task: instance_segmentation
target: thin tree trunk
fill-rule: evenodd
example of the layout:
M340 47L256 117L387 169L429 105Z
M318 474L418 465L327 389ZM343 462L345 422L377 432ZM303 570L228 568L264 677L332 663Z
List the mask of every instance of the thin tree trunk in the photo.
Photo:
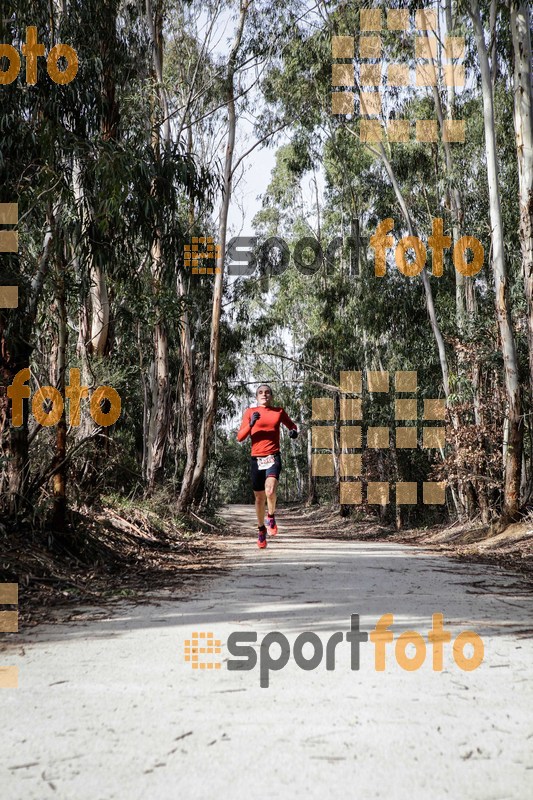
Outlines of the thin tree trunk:
M477 312L475 299L473 279L463 275L458 271L454 269L456 285L456 315L459 332L463 334L467 318L470 322ZM454 186L446 188L446 203L451 213L453 241L454 245L458 242L462 235L461 228L464 216L461 193L455 184ZM451 177L454 173L454 164L452 150L449 142L444 140L444 130L445 116L441 99L441 94L437 86L433 86L432 92L441 134L446 166L446 174ZM446 120L454 119L455 101L455 85L447 86L447 99ZM452 13L450 0L445 6L446 34L451 36L452 30ZM439 53L442 59L442 47L439 47Z
M161 245L163 232L159 222L155 227L151 250L153 291L156 299L155 304L156 322L154 326L154 358L151 371L151 403L148 433L146 475L149 491L153 490L156 482L162 471L170 421L169 415L170 399L168 354L168 340L162 311L157 298L160 293L163 276L162 249ZM155 124L152 145L157 159L161 158L161 148L167 148L170 142L170 125L168 111L168 103L163 83L163 73L162 10L161 3L156 3L153 11L152 0L146 0L146 16L150 32L153 51L153 73L157 82L158 98L162 120L162 136ZM157 193L155 181L152 186L152 192Z
M38 305L49 269L50 261L50 254L54 236L55 213L59 208L50 204L47 209L47 224L43 240L43 248L32 283L30 296L26 300L26 306L20 305L17 311L18 326L11 330L9 344L5 336L3 318L0 310L0 375L2 386L6 387L13 382L15 375L21 370L29 367L33 347L30 343L32 330L37 314ZM25 502L29 475L28 402L24 403L23 425L16 428L11 425L8 410L9 401L3 391L0 395L0 409L4 431L0 452L6 459L7 502L6 506L8 514L15 516L21 511Z
M105 276L101 267L95 264L94 259L89 246L87 260L87 272L89 277L90 289L89 297L85 299L90 308L85 312L90 321L88 335L84 338L82 346L97 356L104 356L109 330L109 302ZM92 212L88 205L83 184L82 166L78 157L74 155L72 167L72 179L73 193L78 209L78 213L80 220L81 238L88 238ZM85 435L85 431L79 434Z
M63 413L57 424L56 433L56 448L52 463L53 475L52 479L53 491L53 502L52 525L54 530L61 531L65 530L66 514L66 475L67 471L66 456L67 433L66 414L66 397L65 393L66 379L67 319L65 288L65 264L64 243L60 241L58 260L57 297L56 304L58 315L57 378L56 387L64 401Z
M163 467L169 423L169 382L168 359L168 341L165 327L163 321L159 320L155 323L154 332L154 358L151 374L151 399L150 418L148 430L147 465L147 475L149 491L153 489Z
M340 485L341 481L340 468L340 458L339 454L340 448L340 395L336 394L334 398L334 418L333 433L334 439L333 456L335 491L334 497L336 498L336 502L339 502L340 498Z
M421 273L421 277L426 297L426 305L431 326L437 347L443 382L444 391L446 399L449 397L449 371L443 336L440 330L436 314L431 286L425 268ZM410 213L389 160L381 143L380 145L379 152L392 185L403 215L410 235L414 236L415 232Z
M223 274L226 246L227 224L232 187L233 162L236 128L235 87L236 59L241 43L249 4L249 0L245 0L241 4L239 23L228 61L226 80L226 105L228 112L228 135L226 149L222 190L223 198L219 219L218 236L218 244L220 248L220 254L217 260L218 272L215 276L212 309L210 344L210 358L207 379L207 395L203 418L201 422L194 473L188 485L183 480L177 507L184 509L189 506L201 481L207 460L209 442L215 420L217 405L220 343L220 323L223 287Z
M457 329L460 337L464 336L468 328L471 329L477 315L477 306L474 287L474 279L455 270L456 317ZM478 349L474 350L474 364L460 347L457 356L457 368L459 376L466 378L470 375L473 394L473 402L476 425L481 425L479 412L480 400L478 392L479 385L475 378L479 371ZM456 184L445 189L446 204L451 214L453 246L455 246L462 236L462 226L464 215L462 196ZM447 176L454 175L454 163L452 149L444 137L445 117L439 88L435 85L432 92L441 133ZM462 481L458 481L457 489L459 497L452 495L457 514L461 517L461 510L467 506L467 499L464 494L465 488ZM447 100L446 119L453 119L455 108L455 85L447 86ZM446 29L446 35L452 35L453 27L452 0L447 0L444 5ZM481 485L477 494L480 507L487 504L485 485ZM455 428L458 430L462 423L458 412L453 411ZM439 46L440 65L442 70L442 46ZM466 466L462 461L460 468ZM440 40L444 39L441 33Z
M186 463L182 479L182 487L191 487L196 463L197 448L196 435L196 400L192 346L190 331L190 324L188 312L185 306L181 316L180 341L180 350L183 369L183 407L185 426L185 437ZM179 271L177 277L178 295L181 299L185 299L184 275Z
M180 351L182 364L183 382L183 411L185 426L185 439L186 463L182 478L182 486L188 499L188 493L192 484L196 462L197 447L196 428L196 413L197 399L194 375L191 331L189 315L185 300L186 294L184 273L179 270L177 276L177 293L183 304L183 308L180 320ZM195 220L194 200L191 196L189 202L188 215L189 231L193 231ZM187 129L188 155L192 158L193 144L191 120Z
M300 500L301 496L301 475L300 470L298 464L298 460L295 448L291 440L289 438L288 446L293 462L293 466L295 474L296 494L296 499ZM294 499L292 496L287 499Z
M7 509L8 515L15 516L23 509L29 474L28 441L28 403L24 402L23 426L17 427L12 426L9 411L10 402L4 389L0 394L0 407L3 431L2 444L0 454L6 459ZM28 368L32 349L28 344L27 330L23 327L20 336L16 337L11 333L8 341L4 332L4 322L0 313L0 375L2 387L7 387L12 383L15 376L20 370Z
M100 43L100 55L102 64L101 85L101 93L103 104L103 113L101 125L102 139L106 142L117 139L120 116L119 108L116 98L116 89L114 81L116 33L117 0L103 0L102 24L104 28ZM91 332L91 340L92 352L97 356L102 357L105 353L109 335L110 308L105 275L101 267L91 257L90 264Z
M445 397L447 401L450 393L449 384L449 370L444 341L436 315L431 285L425 269L420 273L425 293L428 316L438 351ZM411 236L415 235L410 213L389 160L386 155L383 145L381 143L379 152L389 177L406 223ZM457 503L456 494L452 492L456 513L460 516L463 503L461 497ZM459 423L457 415L452 411L451 418L454 429L458 431Z
M505 462L505 480L503 516L504 520L511 519L518 513L520 499L521 463L523 440L523 428L521 422L521 407L516 348L509 310L507 276L504 252L503 228L498 180L499 168L496 145L493 93L491 79L491 73L478 0L471 0L468 10L472 19L480 67L483 99L485 140L490 211L492 250L492 266L495 288L496 312L500 335L504 364L509 432L507 452Z
M520 215L520 240L522 252L522 269L526 299L526 311L529 354L530 386L530 396L533 400L533 120L531 50L529 15L529 4L520 0L513 0L511 7L511 30L514 54L514 118L518 167Z
M309 427L307 434L307 450L308 472L307 500L305 505L313 505L317 503L317 499L316 480L313 474L312 463L312 436L311 427Z

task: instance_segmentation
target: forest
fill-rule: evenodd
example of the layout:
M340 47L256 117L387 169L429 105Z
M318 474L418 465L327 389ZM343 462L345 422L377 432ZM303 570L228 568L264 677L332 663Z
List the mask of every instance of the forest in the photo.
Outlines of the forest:
M0 0L0 701L5 723L0 740L0 783L8 800L158 800L181 797L427 800L533 798L531 738L533 577L533 137L531 4L525 0Z
M507 525L532 514L533 490L533 133L530 8L523 0L449 0L436 4L406 3L153 0L16 0L2 5L0 77L0 209L17 204L16 218L0 215L3 232L18 230L17 247L4 246L0 259L0 369L0 529L6 547L16 530L52 543L102 513L131 518L139 507L179 519L211 520L221 504L253 502L248 473L249 445L236 442L235 431L259 384L266 382L301 431L297 441L282 435L281 502L333 505L346 517L368 513L397 528L458 522ZM416 374L414 419L410 448L394 445L395 393L365 391L370 374ZM364 445L344 438L342 374L364 376L364 388L348 393L362 402ZM445 486L442 501L395 502L392 485L399 482ZM430 400L445 401L444 435L428 441L416 414ZM346 502L347 455L361 457L361 503ZM77 53L76 74L64 51L56 51L57 64L43 56L62 42ZM368 483L391 484L390 501L372 500ZM314 402L332 400L330 420L319 424ZM34 26L43 52L31 59L28 30ZM253 181L264 162L273 164L260 192ZM373 447L367 426L386 432ZM331 439L320 439L317 428L332 428ZM16 304L5 287L18 287ZM244 207L258 201L250 220Z

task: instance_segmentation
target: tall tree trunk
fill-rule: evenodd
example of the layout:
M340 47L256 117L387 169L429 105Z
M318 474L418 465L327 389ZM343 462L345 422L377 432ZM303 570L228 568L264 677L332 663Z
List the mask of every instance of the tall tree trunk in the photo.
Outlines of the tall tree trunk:
M78 319L79 329L76 351L81 363L81 384L94 391L94 375L91 368L91 359L93 355L103 357L106 348L109 326L109 303L104 273L95 263L89 239L91 221L93 213L88 201L84 185L83 164L75 153L72 160L72 188L80 224L72 242L72 262L77 281L80 287ZM79 472L79 480L87 485L93 481L98 472L98 460L89 454L84 456ZM81 441L89 437L94 424L89 414L83 414L79 425L74 431L74 436L77 441ZM81 254L86 252L85 259Z
M91 282L90 294L91 304L91 321L90 342L92 353L99 357L103 357L108 339L110 310L109 301L106 282L104 273L100 266L94 263L91 258L90 280Z
M533 400L533 119L531 50L529 4L521 0L513 0L511 7L511 30L514 54L514 70L513 74L514 92L514 119L518 165L520 216L520 240L522 252L522 269L526 299L526 310L529 353L530 385L530 396Z
M63 531L65 527L66 515L66 475L67 471L66 458L67 429L66 418L66 397L65 393L66 377L67 317L65 291L65 261L64 244L61 240L58 249L58 265L56 302L58 326L57 373L56 387L64 401L63 413L56 426L56 448L52 464L53 505L52 528L58 531Z
M100 94L101 93L103 110L101 125L102 140L106 142L117 139L120 116L119 107L116 98L114 73L115 67L115 54L117 15L117 0L103 0L103 6L101 18L102 30L100 40L100 55L102 66ZM110 308L105 274L100 266L91 257L90 266L91 333L90 338L92 353L99 357L104 356L109 334Z
M312 430L310 426L307 432L307 451L308 473L307 496L306 505L313 505L317 503L318 499L317 497L316 480L313 474L312 463Z
M184 303L184 309L181 316L180 339L180 350L183 369L183 409L185 425L185 439L186 463L182 479L182 487L191 487L196 463L197 446L196 435L196 399L191 335L190 334L190 324L188 311ZM185 296L184 275L179 271L177 278L179 296L184 302Z
M523 428L521 422L521 407L516 348L509 310L507 276L504 252L503 228L498 180L499 168L496 145L493 92L491 80L491 73L478 0L470 0L468 11L473 23L481 75L484 115L485 145L486 150L490 211L492 250L492 266L495 288L496 312L500 335L504 364L509 432L507 451L505 461L505 479L503 516L504 520L511 519L517 515L520 501L521 464L523 440Z
M7 388L13 381L16 374L21 370L29 367L32 348L28 345L27 328L21 327L20 336L15 336L11 333L9 343L5 335L5 316L0 312L0 377L2 389L0 393L0 414L2 433L0 445L0 455L6 459L6 476L7 486L2 488L2 493L5 492L7 501L2 509L14 517L23 509L29 474L28 441L28 402L24 402L23 426L12 427L9 407L11 402L6 394Z
M200 428L194 473L188 485L183 480L177 507L181 509L187 508L194 497L203 475L207 460L209 442L216 417L219 367L220 339L220 323L223 287L223 277L226 242L228 213L231 197L236 126L235 87L236 60L242 39L245 22L250 0L242 0L241 5L239 22L228 61L226 80L226 105L228 112L228 135L226 148L222 192L223 199L219 217L218 236L217 242L220 248L220 254L217 260L218 272L215 276L213 297L210 342L210 358L207 379L207 395L204 413Z
M138 320L137 329L137 347L139 355L139 366L143 395L142 442L141 467L141 473L144 477L147 473L148 446L149 430L150 396L150 379L146 372L143 355L142 340L142 329L141 322Z
M464 276L455 269L456 293L456 317L459 332L463 334L467 320L471 321L473 316L477 313L474 290L474 283L472 278ZM442 138L442 143L445 159L447 176L452 176L454 172L454 165L452 149L449 142L445 141L444 136L445 118L449 120L454 119L455 105L455 85L447 86L447 107L444 113L440 90L436 85L431 88ZM458 186L446 187L446 204L451 213L453 240L454 246L462 236L461 228L464 216L462 196ZM445 0L445 9L446 35L451 37L453 30L453 20L451 0ZM442 70L442 46L439 46L440 66ZM441 34L440 39L445 39Z
M148 488L152 491L162 470L169 424L169 399L168 341L165 327L162 320L157 320L154 329L154 359L151 372L151 398L150 419L148 429L147 470Z
M477 314L477 307L473 277L465 276L455 269L456 320L458 335L463 338L468 329L472 330ZM454 162L452 149L449 142L444 139L445 119L450 120L455 118L455 87L452 83L446 90L447 102L446 113L443 109L440 90L437 85L433 86L432 92L441 134L446 167L446 174L449 178L454 175ZM474 359L460 347L457 356L457 372L462 379L470 379L473 395L473 405L476 425L481 425L479 387L476 377L479 371L478 349L474 349ZM463 234L462 229L464 214L462 195L455 182L451 187L447 184L445 192L445 201L451 217L453 245L455 246ZM467 505L464 481L458 481L457 489L459 496L451 494L458 515L462 517L462 511ZM453 15L452 0L444 0L444 10L445 32L447 36L453 35ZM478 494L480 508L487 505L486 488L481 484ZM458 412L453 409L454 427L458 430L462 423ZM440 67L442 71L442 45L439 44L439 53ZM467 465L462 462L460 466L465 467L463 475L468 473ZM439 40L443 42L445 38L440 31Z
M334 410L333 431L334 441L333 454L334 476L335 487L334 496L337 502L340 500L340 484L341 482L340 467L340 394L336 392L334 399Z
M446 399L449 397L449 371L444 341L437 318L434 304L433 295L429 279L424 268L421 273L421 277L426 297L426 306L431 327L437 347L443 382L444 391ZM410 236L414 236L415 232L410 213L400 188L391 164L385 152L383 144L380 144L378 154L381 158L388 174L407 226L408 230Z
M31 342L33 326L37 315L38 304L49 268L55 218L59 204L54 207L48 206L46 218L47 223L43 240L43 247L31 285L31 292L25 296L21 294L21 301L16 312L0 312L0 378L2 387L7 387L19 371L29 367L33 346ZM3 434L0 444L0 455L4 456L7 462L6 475L7 486L1 488L8 501L1 506L12 516L16 516L28 501L26 495L29 473L28 406L28 401L24 403L23 425L16 428L12 426L9 412L9 401L3 389L0 393L0 410ZM9 343L5 335L5 313L15 313L17 322L11 329Z
M182 478L182 486L191 487L196 461L197 446L196 431L196 417L197 397L194 376L192 342L190 321L188 309L186 303L185 277L182 271L178 270L177 279L177 293L183 304L183 309L180 320L180 351L183 369L183 399L182 406L185 425L185 440L186 462ZM189 232L193 232L195 221L195 209L193 196L189 199L188 216ZM187 129L188 154L191 158L193 154L192 124L190 117Z
M421 273L421 277L426 297L426 306L431 327L437 347L442 376L444 393L447 402L450 394L449 381L449 370L444 341L437 318L430 281L424 268ZM379 154L374 150L381 157L395 193L410 235L416 235L410 213L392 167L382 144L380 144ZM452 495L457 515L461 516L464 504L460 491L458 498L452 490ZM455 431L459 429L459 418L452 408L451 416L452 424Z
M168 349L168 341L163 314L157 299L161 291L161 283L163 279L162 239L163 231L159 221L155 226L154 237L151 248L153 292L156 299L155 306L156 322L154 328L154 358L151 370L151 402L147 449L146 474L149 491L153 490L157 479L162 471L170 421L170 395ZM160 125L155 124L152 142L157 161L161 158L161 150L168 148L170 141L170 127L167 98L163 83L163 48L162 31L163 19L161 1L152 4L152 0L146 0L146 16L150 32L153 55L153 74L157 83L157 89L160 112L162 117ZM158 190L155 180L151 188L154 195Z

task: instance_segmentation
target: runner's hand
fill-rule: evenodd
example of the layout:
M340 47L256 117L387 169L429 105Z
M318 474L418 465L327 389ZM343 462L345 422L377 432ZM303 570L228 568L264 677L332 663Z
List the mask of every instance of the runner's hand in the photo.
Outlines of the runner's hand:
M293 439L297 438L298 434L298 431L295 429L293 429L289 431L289 436L292 440Z
M260 413L258 412L254 412L251 417L250 422L250 428L253 427L256 422L260 417Z

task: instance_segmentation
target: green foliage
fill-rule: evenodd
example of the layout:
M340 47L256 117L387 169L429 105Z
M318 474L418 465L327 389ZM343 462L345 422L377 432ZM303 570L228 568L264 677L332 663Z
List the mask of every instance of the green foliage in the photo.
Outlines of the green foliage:
M150 37L143 5L129 0L71 0L62 6L15 1L0 21L0 40L20 45L27 25L36 25L47 50L60 40L77 48L81 68L72 84L50 87L44 59L39 60L38 84L27 87L23 71L13 84L1 87L0 134L0 203L19 199L20 255L2 255L1 283L20 285L20 306L15 312L0 311L2 381L28 362L39 386L56 380L60 337L66 335L66 368L79 367L92 388L103 382L114 386L123 397L123 413L113 430L82 442L87 430L68 432L70 497L79 505L96 503L104 489L136 501L144 490L147 419L154 383L154 330L163 329L168 350L170 418L162 475L163 493L170 503L179 490L186 460L181 338L187 311L195 388L195 435L206 408L206 380L210 359L212 278L185 273L182 253L192 236L216 235L215 211L220 203L220 134L226 130L227 52L204 46L200 33L206 18L225 22L238 16L238 4L163 3L164 68L161 87L155 78ZM409 232L380 150L360 142L357 119L331 115L331 35L353 35L357 53L361 2L328 4L322 8L262 0L251 5L238 60L238 116L252 119L258 140L285 126L268 189L253 223L259 238L284 237L291 253L291 266L281 274L279 256L263 257L256 278L224 285L216 432L197 502L250 502L249 449L235 441L233 428L256 380L272 383L276 401L297 421L303 433L295 443L282 435L283 476L279 492L286 501L306 498L309 470L307 444L314 396L336 397L340 370L418 370L420 398L441 394L442 374L421 279L401 276L389 249L386 276L377 279L369 241L381 219L393 217L396 242ZM506 410L502 392L503 366L490 264L491 244L482 103L476 54L468 21L458 15L455 33L466 37L467 88L455 97L454 116L466 120L466 143L452 145L452 166L447 163L442 142L385 144L385 152L416 233L427 246L434 217L442 217L447 235L456 221L461 233L479 238L485 250L485 266L473 282L474 303L466 321L460 320L457 276L449 250L445 256L443 277L429 277L437 318L444 340L450 375L450 406L455 438L441 457L421 451L365 455L364 473L378 480L383 472L420 481L440 473L471 496L471 513L480 507L482 480L490 487L490 506L496 510L501 500L501 442ZM525 302L518 228L517 175L508 9L499 3L495 52L499 66L494 87L500 187L511 310L516 334L526 433L531 441ZM57 445L56 429L38 429L30 422L27 459L30 495L25 502L41 511L50 501L43 481ZM435 96L429 92L399 89L387 93L386 112L389 118L436 119ZM313 238L324 251L336 236L344 241L332 261L311 275L294 267L295 245L303 237ZM95 274L100 271L111 311L104 354L95 355ZM412 37L390 31L383 34L383 59L415 65ZM390 399L365 398L364 425L386 425L395 416ZM357 222L361 229L360 273L355 275L347 242ZM171 142L162 141L164 89L171 123ZM319 498L336 500L334 481L318 481ZM461 220L454 220L449 197L456 190L462 198ZM242 90L254 66L261 95ZM0 493L5 491L9 463L1 453ZM61 303L66 307L66 331L61 328ZM427 272L434 268L428 251Z

